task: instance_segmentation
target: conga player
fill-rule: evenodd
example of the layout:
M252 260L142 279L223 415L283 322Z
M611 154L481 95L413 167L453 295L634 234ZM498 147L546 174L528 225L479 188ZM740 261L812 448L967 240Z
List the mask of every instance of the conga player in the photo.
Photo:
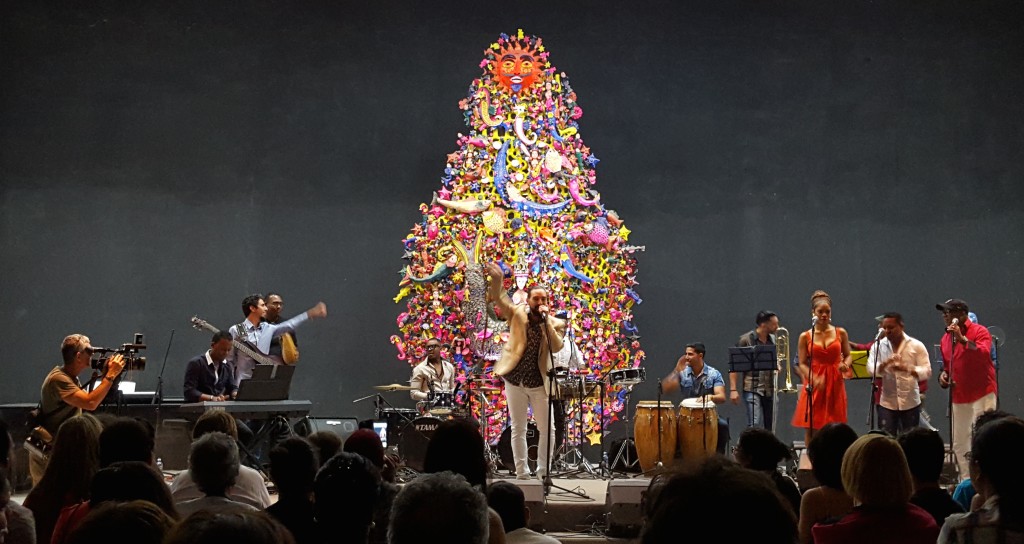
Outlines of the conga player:
M680 391L684 399L698 399L701 405L712 406L726 403L726 393L725 384L722 374L717 370L704 362L705 346L701 343L686 344L685 353L678 361L672 373L664 379L662 385L663 391L668 393ZM729 438L728 424L724 419L718 418L717 444L716 451L721 454L725 452L725 448Z

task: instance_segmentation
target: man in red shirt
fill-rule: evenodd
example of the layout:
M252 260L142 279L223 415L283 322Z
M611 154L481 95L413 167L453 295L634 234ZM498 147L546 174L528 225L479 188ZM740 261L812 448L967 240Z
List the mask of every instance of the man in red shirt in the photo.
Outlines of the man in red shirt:
M991 358L992 339L986 328L971 321L967 315L969 311L967 303L960 299L950 299L936 306L942 313L946 326L946 333L941 340L943 369L939 377L939 385L945 389L952 384L953 449L956 455L961 477L969 475L969 461L966 454L970 447L972 426L977 416L986 411L996 409L996 384L995 371Z

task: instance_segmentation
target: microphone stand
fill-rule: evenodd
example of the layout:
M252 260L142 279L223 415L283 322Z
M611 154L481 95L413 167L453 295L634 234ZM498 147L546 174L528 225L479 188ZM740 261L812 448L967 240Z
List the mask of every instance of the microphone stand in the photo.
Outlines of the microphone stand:
M543 491L546 501L552 487L561 491L587 499L591 498L587 494L578 488L574 490L555 485L552 483L551 469L553 453L554 430L553 426L554 396L554 353L551 346L551 339L548 333L547 315L544 315L544 320L542 325L549 353L549 359L550 367L546 372L548 378L547 405L547 413L548 423L545 435L540 436L546 439L545 446L546 453L545 460L545 474L543 480Z
M880 400L881 388L878 382L878 367L880 363L879 358L880 339L877 335L873 344L874 353L874 364L872 368L872 373L869 404L868 419L867 423L870 431L876 430L876 399Z
M956 343L955 345L953 334L950 332L946 334L950 341L950 355L947 373L948 383L947 413L949 424L950 448L950 460L957 469L958 480L962 480L964 476L960 471L957 454L955 449L954 430L953 389L956 384L954 380L954 364ZM940 356L942 353L940 342Z
M158 378L156 389L151 404L155 405L156 427L159 430L161 423L161 408L163 400L163 378L171 345L172 345L175 333L175 329L172 329L167 347Z
M807 400L807 405L805 411L805 419L809 419L808 426L807 441L809 441L814 432L813 411L814 394L813 377L813 369L814 365L813 354L813 348L815 347L816 319L812 325L810 337L810 345L808 349L808 376L807 383L804 385L805 389L805 396Z

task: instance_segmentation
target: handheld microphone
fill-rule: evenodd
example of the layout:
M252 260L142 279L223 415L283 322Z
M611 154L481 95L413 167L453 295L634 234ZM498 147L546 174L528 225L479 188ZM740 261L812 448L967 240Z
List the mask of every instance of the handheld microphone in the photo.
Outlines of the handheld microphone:
M958 318L953 318L951 324L951 325L956 326L959 324Z
M885 330L883 328L879 328L875 340L876 341L880 340L884 335L885 334Z
M813 316L812 319L812 327L816 326L816 325L818 322L818 318L817 316Z

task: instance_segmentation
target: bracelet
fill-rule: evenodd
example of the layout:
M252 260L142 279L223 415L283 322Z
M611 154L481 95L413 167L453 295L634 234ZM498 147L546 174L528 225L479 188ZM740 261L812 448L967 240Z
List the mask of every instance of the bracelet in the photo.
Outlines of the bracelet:
M103 380L107 380L111 382L112 384L115 380L115 378L111 378L110 376L104 376Z

